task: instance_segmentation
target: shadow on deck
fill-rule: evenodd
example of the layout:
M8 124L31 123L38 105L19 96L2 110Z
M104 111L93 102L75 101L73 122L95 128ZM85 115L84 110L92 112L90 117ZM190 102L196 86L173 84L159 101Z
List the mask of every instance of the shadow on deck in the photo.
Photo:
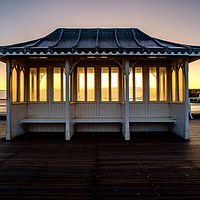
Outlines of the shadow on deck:
M15 199L106 199L192 199L200 199L200 120L192 120L190 124L191 139L187 142L172 134L164 134L162 135L153 133L137 134L132 135L131 141L125 141L121 134L93 134L89 133L75 134L70 141L64 141L64 134L26 134L12 141L8 142L1 140L0 145L0 199L8 198Z

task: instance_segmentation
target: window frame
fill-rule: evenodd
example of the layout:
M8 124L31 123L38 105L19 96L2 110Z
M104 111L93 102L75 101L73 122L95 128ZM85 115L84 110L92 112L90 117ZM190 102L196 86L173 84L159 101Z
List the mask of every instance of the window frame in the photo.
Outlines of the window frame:
M30 66L28 70L28 102L33 103L46 103L50 100L47 99L49 99L48 96L48 76L49 78L48 67L46 65L42 66L44 65L40 66L36 66L32 65L34 66ZM46 97L47 95L46 101L40 101L40 96L39 98L40 92L40 82L39 80L40 68L46 68L47 78L46 83L47 81L46 88ZM36 96L36 101L31 101L30 98L30 69L32 68L36 68L37 74L36 86L37 90L36 92L37 98Z

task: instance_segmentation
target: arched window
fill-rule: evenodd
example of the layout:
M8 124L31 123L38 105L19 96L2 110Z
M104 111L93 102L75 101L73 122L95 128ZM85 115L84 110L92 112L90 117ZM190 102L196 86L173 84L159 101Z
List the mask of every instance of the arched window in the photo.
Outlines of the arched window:
M157 71L156 67L149 67L149 84L150 88L149 86L149 91L150 101L157 101Z
M39 68L39 101L47 101L47 68Z
M171 100L174 101L176 101L176 73L174 69L173 68L172 75L172 96Z
M182 103L183 99L183 71L181 66L179 69L178 75L179 79L179 101L181 101Z
M19 98L20 102L24 102L25 101L24 88L24 71L25 70L21 69L20 74L20 100Z
M30 68L29 79L29 100L32 101L37 101L37 68Z
M159 67L159 95L160 99L158 100L162 101L166 101L167 99L167 74L166 67Z
M15 67L14 67L12 71L12 102L16 102L17 100L17 71Z
M135 67L135 101L143 101L143 68L141 67Z

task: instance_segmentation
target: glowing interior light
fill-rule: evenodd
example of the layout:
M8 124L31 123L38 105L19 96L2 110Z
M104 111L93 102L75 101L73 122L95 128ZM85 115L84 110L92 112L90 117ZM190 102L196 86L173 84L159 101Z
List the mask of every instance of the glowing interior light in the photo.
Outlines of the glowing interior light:
M85 68L83 67L78 67L77 70L77 101L85 101Z
M130 68L129 81L129 101L133 101L133 68Z
M109 68L107 67L102 67L101 70L101 100L104 101L109 101Z
M143 74L142 67L135 67L135 101L143 101Z
M56 101L61 101L61 68L59 67L54 67L53 70L53 100Z
M181 101L182 103L183 99L183 72L182 67L180 67L179 72L179 101Z
M15 102L17 101L17 72L15 68L14 68L12 72L12 101Z
M40 68L39 71L39 89L40 87L39 94L39 100L42 101L47 101L47 69L45 68Z
M175 101L176 101L176 74L174 69L172 72L172 99L170 100Z
M159 67L159 89L160 101L166 101L167 99L167 76L166 67Z
M24 100L24 72L22 69L20 72L20 102L24 102L25 98Z
M94 67L88 67L87 70L87 101L95 101L95 72Z
M29 85L29 93L30 91L29 96L30 101L37 101L37 68L30 68L30 75L29 79L30 77L29 82L30 80Z
M111 67L111 101L119 101L119 68L117 67Z
M149 87L150 85L149 89L150 101L157 101L157 72L156 67L150 67L149 70Z

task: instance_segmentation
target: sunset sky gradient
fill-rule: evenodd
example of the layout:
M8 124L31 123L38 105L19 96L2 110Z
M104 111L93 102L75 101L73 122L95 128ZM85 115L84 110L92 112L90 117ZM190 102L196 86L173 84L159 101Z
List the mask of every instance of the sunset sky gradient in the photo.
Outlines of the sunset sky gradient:
M117 0L103 0L99 1L93 0L0 0L0 46L32 40L46 35L59 27L64 27L68 28L75 27L136 27L154 37L174 42L200 46L200 11L200 0ZM189 88L200 88L200 60L190 64L189 81ZM5 73L5 64L0 63L0 90L6 88Z

